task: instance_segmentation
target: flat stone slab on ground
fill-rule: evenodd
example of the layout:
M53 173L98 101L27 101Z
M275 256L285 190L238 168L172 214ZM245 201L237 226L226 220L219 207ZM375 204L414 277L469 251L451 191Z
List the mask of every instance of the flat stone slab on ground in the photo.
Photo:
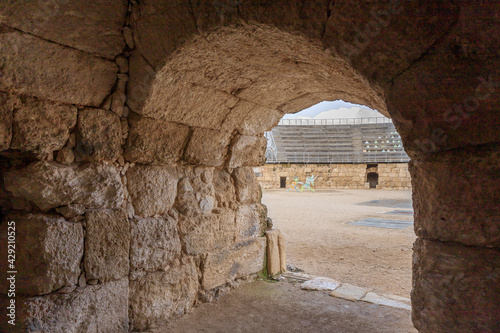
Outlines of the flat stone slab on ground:
M366 289L360 287L345 283L333 291L330 295L331 296L348 300L353 301L358 301L367 293Z
M391 199L381 199L379 200L373 200L365 202L359 203L357 205L373 206L384 207L399 208L408 209L412 209L412 202L411 200Z
M340 283L332 279L322 277L318 277L311 280L307 281L300 285L300 288L304 290L309 290L328 291L332 291L339 287Z
M378 295L377 294L372 292L368 292L361 300L367 302L391 307L404 309L409 310L411 310L411 306L407 304Z
M389 212L384 212L384 214L399 215L408 215L412 216L414 215L414 211L412 210L406 210L396 209L398 210L387 211Z
M413 221L409 221L391 220L387 219L369 218L365 218L367 219L360 220L350 223L350 225L364 226L371 227L385 228L396 229L403 229L413 225Z

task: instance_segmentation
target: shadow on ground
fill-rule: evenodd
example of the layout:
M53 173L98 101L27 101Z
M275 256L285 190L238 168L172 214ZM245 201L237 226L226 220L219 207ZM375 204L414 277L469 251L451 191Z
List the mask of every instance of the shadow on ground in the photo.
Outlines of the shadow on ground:
M167 327L153 332L158 333L225 332L237 333L242 332L265 332L274 333L289 332L368 333L402 333L417 332L411 323L409 311L371 304L363 302L352 302L332 297L326 292L301 290L298 284L285 281L273 283L261 281L245 284L213 303L204 304L194 309L192 313L178 319Z

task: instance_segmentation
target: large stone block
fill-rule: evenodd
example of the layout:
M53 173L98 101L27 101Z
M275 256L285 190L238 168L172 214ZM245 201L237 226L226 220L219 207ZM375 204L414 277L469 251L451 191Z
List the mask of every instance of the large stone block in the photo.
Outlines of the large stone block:
M128 278L117 281L80 288L69 294L56 294L24 299L18 299L16 324L15 328L4 322L5 318L0 318L0 330L6 332L50 332L56 333L79 332L97 333L104 332L128 332ZM4 297L0 302L4 303L8 300Z
M500 225L497 220L500 215L500 194L496 187L491 185L499 183L500 165L500 152L498 145L490 145L482 148L455 150L451 152L436 153L410 162L410 169L413 179L413 196L415 212L415 231L418 236L425 239L456 242L468 245L500 247Z
M130 293L129 297L130 309L129 317L134 329L141 331L161 326L167 323L174 317L182 315L191 309L195 303L198 291L198 273L193 259L189 258L184 258L183 263L177 266L171 267L166 271L156 272L145 276L136 281L130 281Z
M100 109L84 108L78 112L77 137L77 145L75 151L81 156L83 160L90 161L101 161L105 160L112 161L116 160L122 153L121 143L122 139L122 134L120 118L113 112Z
M195 128L192 134L188 145L186 149L184 158L185 158L187 162L194 164L198 164L210 166L219 166L223 164L225 160L230 140L231 133L223 132L201 128Z
M13 116L14 106L13 101L7 93L0 92L0 151L5 150L9 148L12 137Z
M214 169L213 182L218 207L229 207L232 203L236 201L236 195L235 190L231 176L232 175L223 169Z
M149 97L152 84L155 78L155 71L138 50L136 50L131 53L129 60L129 79L126 86L127 98L126 103L130 108L132 110L137 113L142 114L142 110L148 97Z
M72 290L76 287L80 273L80 264L83 256L84 244L83 228L81 224L68 222L62 218L55 216L39 214L12 214L7 216L5 221L1 224L0 247L5 257L0 263L0 292L6 295L9 288L9 284L7 271L17 271L16 278L16 293L22 295L41 295L50 293L63 288ZM8 259L15 259L14 267L9 266L7 255L8 248L15 250L15 255Z
M267 108L249 101L243 100L239 100L226 117L222 125L222 129L230 132L235 129L241 134L246 135L254 135L259 134L274 127L278 124L284 113L274 109Z
M272 230L266 230L267 248L267 266L268 274L272 276L286 271L286 256L285 243L284 238L281 232L277 228Z
M249 136L242 136L238 135L234 140L235 140L231 147L231 158L229 164L229 168L234 168L242 166L259 166L265 164L265 153L267 144L267 140L263 137Z
M190 255L196 255L206 253L227 246L233 242L236 233L235 218L235 212L226 208L221 209L217 208L210 214L204 214L194 217L180 215L178 224L181 240L182 241L186 252Z
M202 285L204 289L209 290L230 282L237 278L247 276L258 272L263 269L266 244L266 240L264 236L258 238L242 242L216 252L209 253L205 260L203 267L203 272Z
M118 280L129 274L130 226L126 213L122 210L90 210L86 212L86 229L85 248L84 265L87 280L92 279L97 279L102 282Z
M177 227L177 221L168 215L167 217L161 218L143 218L131 220L131 240L130 257L131 277L132 281L148 272L153 272L163 270L168 270L168 266L175 259L180 257L182 249Z
M5 2L0 9L3 24L57 43L70 46L83 51L96 54L111 59L122 52L125 42L121 30L125 22L125 18L129 2L125 0L114 1L110 0L86 3L74 0L66 1L43 1L22 0Z
M177 181L178 183L177 171L172 167L149 166L138 165L129 168L126 174L128 180L127 185L134 208L137 215L143 217L147 217L157 215L166 215L171 208L175 200L177 192Z
M236 224L237 236L240 240L256 237L260 234L261 227L260 208L258 204L254 204L250 205L239 205L236 214Z
M237 198L239 202L244 203L255 203L260 202L262 196L262 192L259 183L258 183L254 172L252 168L248 167L239 167L233 171L232 175L234 180Z
M187 126L134 115L129 116L129 133L126 150L124 155L127 160L135 163L165 165L172 164L178 161L182 153L188 138L189 130Z
M118 68L114 62L66 47L5 27L0 28L0 65L2 72L0 79L0 89L6 91L12 91L18 94L27 94L45 100L50 100L70 104L93 106L99 106L112 89L116 81Z
M21 197L31 202L43 211L73 203L83 204L87 208L119 208L123 201L123 190L121 180L118 172L114 166L107 165L85 164L77 166L65 166L52 162L41 161L33 163L22 169L9 171L4 173L4 179L5 189L15 197Z
M66 143L69 137L69 130L75 126L77 118L77 108L74 106L45 101L39 101L33 98L28 97L24 97L19 99L23 103L16 107L14 112L13 133L11 145L11 149L18 149L26 151L32 151L36 153L48 154L61 149Z
M418 239L414 244L413 267L412 314L413 323L418 330L425 333L438 332L498 332L500 328L498 317L500 310L499 296L500 292L500 253L498 249L479 247L470 247L457 244L429 241Z

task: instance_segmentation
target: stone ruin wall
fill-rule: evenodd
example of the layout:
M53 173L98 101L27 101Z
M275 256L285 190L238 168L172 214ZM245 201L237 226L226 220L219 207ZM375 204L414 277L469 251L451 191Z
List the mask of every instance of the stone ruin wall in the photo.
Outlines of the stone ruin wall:
M407 163L399 163L383 164L379 163L377 167L367 168L367 164L266 164L260 167L253 167L258 181L263 189L280 189L280 177L287 177L287 189L295 176L299 177L299 181L304 182L307 177L312 175L317 176L314 188L321 189L368 189L367 174L370 172L375 172L379 175L377 189L394 190L407 190L411 189L411 179Z
M499 293L498 161L498 70L500 47L497 3L487 2L310 1L176 1L30 1L10 1L0 6L0 123L2 235L0 245L5 252L5 221L15 220L18 231L18 316L29 331L56 331L115 332L147 329L188 311L196 302L210 300L219 290L260 269L264 252L260 228L265 209L260 203L260 192L252 167L263 163L265 140L260 134L274 126L285 113L298 111L323 100L341 99L370 106L392 117L410 159L417 240L414 247L412 307L413 321L420 332L460 331L498 332ZM5 261L1 260L0 275L3 296L6 292ZM7 297L0 297L2 310L6 308Z

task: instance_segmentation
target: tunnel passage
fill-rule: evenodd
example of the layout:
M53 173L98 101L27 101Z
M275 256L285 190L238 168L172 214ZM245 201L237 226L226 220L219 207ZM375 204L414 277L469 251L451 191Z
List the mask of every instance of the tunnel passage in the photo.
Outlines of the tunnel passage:
M340 99L369 106L391 116L403 140L411 161L417 241L414 248L413 320L419 331L477 330L494 332L498 327L499 265L498 188L498 64L499 44L498 5L488 3L375 1L371 2L325 1L279 1L271 2L135 1L97 2L83 8L78 1L67 1L49 9L42 1L12 2L0 8L3 24L0 28L0 112L3 236L9 221L15 221L18 232L18 320L26 327L49 331L98 330L111 332L149 329L188 311L198 302L207 301L260 269L263 261L262 222L266 215L251 166L263 163L265 141L261 133L275 125L285 112L294 112L323 100ZM6 262L1 260L2 309L9 300L5 282ZM7 237L0 238L4 250Z
M367 174L367 181L369 184L369 188L376 188L378 184L378 178L379 178L377 173L375 172L371 172Z

